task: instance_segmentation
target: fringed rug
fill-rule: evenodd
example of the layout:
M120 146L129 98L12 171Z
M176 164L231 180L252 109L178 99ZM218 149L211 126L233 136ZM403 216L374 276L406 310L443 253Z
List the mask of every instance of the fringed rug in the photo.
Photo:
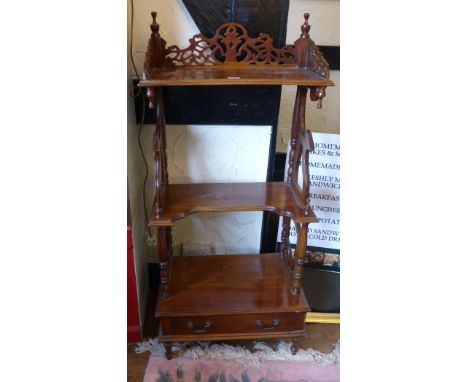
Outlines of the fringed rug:
M164 346L160 344L155 339L139 344L136 349L137 352L151 351L151 355L148 362L143 382L271 382L275 381L290 382L308 381L313 382L339 382L339 362L340 348L338 342L333 352L326 354L310 349L299 349L296 355L291 354L291 342L280 342L275 350L263 343L256 343L252 352L243 347L224 344L220 345L204 343L188 348L178 345L173 345L174 358L170 361L166 359Z

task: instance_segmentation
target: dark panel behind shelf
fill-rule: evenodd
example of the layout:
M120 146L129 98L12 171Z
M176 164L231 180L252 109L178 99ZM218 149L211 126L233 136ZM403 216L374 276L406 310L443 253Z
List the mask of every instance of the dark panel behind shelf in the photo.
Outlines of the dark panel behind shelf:
M237 86L218 86L214 87L194 86L192 87L170 87L164 88L165 115L167 124L201 124L224 125L230 124L237 125L271 125L276 127L277 122L281 88L277 86L251 86L247 87ZM148 109L145 113L145 124L155 124L154 112ZM136 98L136 120L141 121L141 97Z
M275 158L275 164L273 172L273 181L284 181L285 168L286 164L286 153L276 153Z
M262 238L261 239L261 253L272 253L277 252L277 236L279 221L279 216L274 213L265 212L263 215ZM275 157L272 177L272 181L284 181L284 176L286 160L286 153L276 153Z
M261 33L269 34L273 38L275 47L280 47L284 45L286 40L286 35L287 19L289 7L289 0L234 0L233 15L232 21L239 23L245 27L251 37L255 37ZM300 24L298 24L298 29L300 32Z
M180 124L211 124L258 125L276 125L278 117L279 104L281 93L281 87L255 86L250 87L234 86L220 86L216 87L174 87L166 88L165 98L167 123ZM276 130L274 136L276 137Z
M284 45L286 34L286 28L289 5L289 0L183 0L184 4L202 33L206 36L212 36L220 25L227 22L235 22L244 26L247 30L250 36L254 37L261 33L269 34L274 40L276 46L280 46Z
M324 57L327 61L331 70L340 70L340 46L318 46L319 50L323 53Z
M232 8L234 0L182 0L184 4L200 31L202 33L206 36L212 36L219 26L232 20Z

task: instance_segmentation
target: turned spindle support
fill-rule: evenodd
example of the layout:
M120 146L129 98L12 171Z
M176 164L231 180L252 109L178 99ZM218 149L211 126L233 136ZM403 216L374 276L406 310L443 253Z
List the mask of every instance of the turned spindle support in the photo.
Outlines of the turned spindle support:
M281 236L280 253L284 263L288 264L290 248L289 235L290 237L290 226L291 218L284 216L283 219L282 229Z
M158 254L160 269L160 296L164 299L169 298L169 285L168 281L169 275L169 268L170 264L169 257L169 251L167 239L167 227L157 227L157 234Z
M292 294L296 295L300 293L303 270L304 259L306 250L307 242L308 227L308 223L304 223L300 224L296 224L297 238L298 236L296 247L294 259L295 259L293 272L292 276L293 278L292 282L293 284L291 290Z

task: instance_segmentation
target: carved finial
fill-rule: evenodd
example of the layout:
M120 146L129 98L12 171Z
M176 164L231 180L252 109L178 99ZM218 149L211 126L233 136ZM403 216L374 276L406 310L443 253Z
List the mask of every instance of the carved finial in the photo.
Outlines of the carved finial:
M153 21L150 27L153 33L159 34L158 33L159 29L159 26L156 21L157 12L153 11L151 14Z
M307 37L309 36L310 26L308 23L308 21L310 14L308 13L304 13L304 17L305 21L304 22L301 26L301 30L302 32L301 36L303 37Z

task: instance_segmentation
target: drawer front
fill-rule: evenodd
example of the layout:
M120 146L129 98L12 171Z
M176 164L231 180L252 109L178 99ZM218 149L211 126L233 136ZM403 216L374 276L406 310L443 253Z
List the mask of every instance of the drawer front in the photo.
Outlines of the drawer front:
M302 330L304 327L305 312L293 313L244 314L239 314L208 316L179 317L173 318L160 318L164 335L187 335L194 334L198 335L209 334L252 333L287 332L298 330Z

